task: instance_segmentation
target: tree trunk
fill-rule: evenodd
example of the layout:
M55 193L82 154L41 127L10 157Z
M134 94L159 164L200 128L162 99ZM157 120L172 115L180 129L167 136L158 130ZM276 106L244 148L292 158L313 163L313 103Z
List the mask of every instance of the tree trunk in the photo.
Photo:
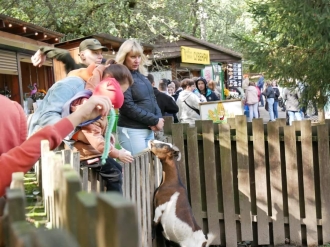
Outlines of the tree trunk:
M202 40L206 40L206 27L205 22L206 18L206 14L202 5L203 1L204 0L199 0L198 2L199 4L199 8L198 6L199 12L198 10L199 14L198 18L200 21L200 39Z
M318 121L320 124L324 124L325 122L325 113L324 108L318 108Z

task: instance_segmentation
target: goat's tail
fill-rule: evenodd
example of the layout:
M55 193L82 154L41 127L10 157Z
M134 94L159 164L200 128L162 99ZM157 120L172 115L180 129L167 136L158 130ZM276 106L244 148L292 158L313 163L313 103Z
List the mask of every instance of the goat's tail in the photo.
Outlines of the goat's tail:
M215 235L211 233L208 233L207 236L207 242L206 247L208 247L213 241L215 239Z

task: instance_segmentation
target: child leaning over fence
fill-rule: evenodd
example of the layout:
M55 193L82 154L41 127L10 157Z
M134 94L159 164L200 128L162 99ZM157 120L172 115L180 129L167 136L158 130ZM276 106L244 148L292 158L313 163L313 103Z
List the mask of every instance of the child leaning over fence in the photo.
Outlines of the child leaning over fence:
M77 131L72 137L73 145L75 150L80 152L81 165L94 168L98 170L103 178L106 182L107 191L115 191L122 192L122 166L112 158L116 158L125 163L133 162L133 158L130 153L123 149L119 150L114 147L114 138L112 135L111 140L105 140L105 134L108 123L108 117L102 117L93 121L89 121L80 125ZM93 77L88 80L84 91L78 93L69 101L64 105L63 109L62 116L66 116L77 109L92 95L101 95L109 97L114 107L115 108L119 108L123 105L124 98L123 94L132 83L133 82L130 71L125 66L116 64L111 64L111 66L104 68L101 67L95 71ZM111 141L109 156L106 160L105 164L101 166L101 156L104 150L107 141ZM104 69L103 75L101 74Z

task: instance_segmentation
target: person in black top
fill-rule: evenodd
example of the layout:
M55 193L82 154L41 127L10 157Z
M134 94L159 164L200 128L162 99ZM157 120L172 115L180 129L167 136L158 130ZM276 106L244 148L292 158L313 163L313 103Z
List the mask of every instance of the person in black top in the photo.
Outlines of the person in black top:
M218 101L219 99L219 98L212 90L208 88L206 79L202 77L198 77L195 82L196 88L195 90L197 91L205 97L207 101Z
M279 100L280 92L278 88L278 86L276 82L277 81L273 81L272 85L274 92L274 103L273 107L274 113L274 119L277 119L278 117L278 104Z
M147 72L146 66L149 62L146 56L144 55L142 46L134 39L129 39L122 44L116 56L116 63L125 65L131 72L134 82L124 94L124 105L120 108L117 128L117 132L119 144L134 155L140 152L148 147L148 141L154 139L154 133L163 129L164 121L156 100L152 86L146 76Z
M274 121L274 107L273 109L275 95L274 90L270 81L268 81L266 82L267 86L263 93L262 93L266 98L268 106L269 115L270 117L270 121Z
M167 85L166 81L162 80L160 81L159 85L159 89L158 89L153 85L155 84L154 79L152 74L148 74L147 78L148 78L150 82L153 87L154 92L157 102L162 114L162 116L175 116L179 109L173 98L167 93Z
M181 82L178 80L173 80L173 81L175 85L175 93L173 94L173 98L174 98L176 102L178 98L180 93L184 90L183 89L181 86Z
M30 58L34 66L41 67L47 58L55 59L62 62L65 66L66 74L75 69L87 67L92 63L100 64L105 62L103 58L102 51L108 51L108 48L106 46L102 46L100 42L96 39L86 39L80 43L79 48L79 55L81 62L77 64L70 54L68 50L46 46L40 47L38 51Z

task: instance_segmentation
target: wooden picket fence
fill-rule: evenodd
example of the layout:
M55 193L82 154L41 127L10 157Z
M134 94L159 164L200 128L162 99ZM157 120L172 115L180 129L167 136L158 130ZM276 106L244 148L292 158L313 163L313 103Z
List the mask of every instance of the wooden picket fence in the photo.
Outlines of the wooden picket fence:
M4 218L1 223L3 236L5 241L5 246L38 246L42 247L61 246L76 246L87 247L100 246L105 247L109 246L122 247L131 246L136 247L140 246L140 237L138 231L136 208L134 204L117 193L94 193L82 191L82 187L83 181L78 173L72 167L72 165L63 165L63 156L54 152L49 151L48 141L42 141L42 157L40 161L42 165L39 169L43 175L42 177L44 204L49 221L51 230L37 229L25 220L25 197L23 180L19 181L13 180L14 187L6 191L7 201L7 210Z
M197 223L203 227L204 232L211 232L217 236L212 245L237 246L237 242L252 241L252 246L265 245L281 245L287 241L297 246L316 246L330 242L330 195L326 190L330 188L329 139L329 124L313 125L308 120L296 122L291 126L285 126L285 118L264 125L262 119L254 119L252 123L247 123L245 116L238 116L228 120L228 124L215 124L211 121L196 121L196 127L191 128L186 124L173 124L171 118L166 118L164 130L168 142L175 144L182 152L182 157L178 164L181 177L187 188L188 194ZM124 184L123 185L124 197L136 206L137 223L136 227L138 247L161 247L165 245L160 238L152 242L151 229L153 213L152 200L154 191L160 183L162 171L161 163L147 150L135 156L133 163L123 165ZM81 175L80 181L75 175L77 189L103 191L102 179L97 179L97 174L91 175L91 171L83 171L72 161L77 159L77 154L69 154L63 151L62 156L53 167L62 167L62 169L49 170L45 164L46 160L57 160L46 155L41 160L42 183L53 180L51 187L44 194L49 210L49 219L53 226L61 228L66 219L62 214L73 215L78 212L68 210L72 195L77 192L66 189L61 175L67 167L64 163L71 163ZM57 194L61 191L66 191L68 203L58 203L62 197ZM78 229L67 227L69 233L73 234ZM107 226L101 226L99 230L107 231ZM98 218L96 222L108 223Z
M215 124L211 121L196 121L196 127L191 128L186 124L172 124L171 118L167 118L164 132L168 137L168 141L178 146L182 153L182 158L179 164L180 174L183 182L186 186L194 214L199 225L203 227L204 232L211 232L218 236L212 244L224 246L236 246L240 242L251 242L251 246L266 245L276 246L288 243L298 246L316 246L330 242L330 195L327 191L330 187L329 124L319 125L312 125L310 120L294 122L293 126L286 126L285 119L280 119L275 122L264 124L262 119L254 119L252 123L247 123L244 115L228 120L228 124ZM165 246L162 241L152 242L150 238L150 231L153 213L152 200L154 189L158 186L161 176L161 164L147 151L136 156L133 164L124 165L125 194L127 198L131 198L137 205L143 242L141 246Z

